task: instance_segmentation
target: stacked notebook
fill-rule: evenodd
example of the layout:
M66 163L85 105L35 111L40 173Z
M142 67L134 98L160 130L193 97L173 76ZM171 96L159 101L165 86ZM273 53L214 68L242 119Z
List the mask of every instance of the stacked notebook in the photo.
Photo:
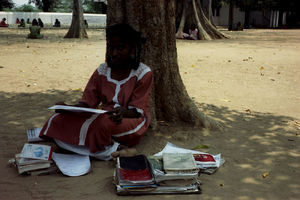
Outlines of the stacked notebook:
M25 174L36 175L47 174L53 172L57 170L57 168L51 159L52 153L52 147L47 145L33 144L31 144L25 143L21 153L15 155L14 162L18 170L19 175L20 174Z
M147 159L144 155L137 155L139 156L129 157L119 157L117 160L116 174L118 182L118 185L128 188L143 188L150 187L150 188L154 186L155 182L152 172Z
M121 157L117 159L117 163L115 175L115 182L117 190L117 194L121 195L138 194L159 194L182 193L200 193L200 182L198 179L198 169L192 154L185 154L183 155L179 154L166 154L162 157L147 157L143 155L140 155L132 157Z

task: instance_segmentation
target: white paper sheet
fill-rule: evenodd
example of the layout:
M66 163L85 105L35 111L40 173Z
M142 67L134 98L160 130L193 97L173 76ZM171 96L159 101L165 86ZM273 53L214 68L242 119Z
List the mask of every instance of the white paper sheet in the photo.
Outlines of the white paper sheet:
M95 109L89 108L79 107L71 106L59 105L55 105L54 106L47 108L49 109L51 109L56 110L54 109L66 110L74 112L89 112L102 114L108 112L105 110Z
M40 131L43 129L41 128L32 128L34 129L29 129L27 130L27 134L28 142L36 142L43 141L43 139L39 137Z
M153 155L156 156L162 156L162 153L184 153L201 154L208 154L208 153L192 150L182 148L175 145L169 142L168 141L165 147L164 147L162 151L155 154ZM220 165L221 154L216 154L218 155L212 155L214 158L216 162L216 166L214 167L219 167ZM214 166L210 165L212 166L206 166L205 163L201 164L201 162L197 162L196 160L196 164L197 164L199 168L212 167Z
M113 145L108 146L107 145L103 151L95 152L97 153L92 153L90 152L88 147L86 146L78 145L74 145L63 142L57 139L54 139L57 145L64 149L68 150L81 155L86 155L94 157L100 160L110 160L112 159L111 154L116 151L119 145L120 144L114 141Z
M76 154L65 154L55 153L53 152L52 158L56 164L57 166L64 175L71 176L80 176L90 172L91 168L91 164L90 161L89 156L82 155Z

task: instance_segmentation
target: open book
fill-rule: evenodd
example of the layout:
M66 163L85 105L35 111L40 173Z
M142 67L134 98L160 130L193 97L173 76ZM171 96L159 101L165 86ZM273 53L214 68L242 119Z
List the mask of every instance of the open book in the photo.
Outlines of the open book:
M48 109L57 110L55 109L60 110L65 110L73 112L88 112L102 114L107 112L108 111L97 109L88 108L80 107L71 106L59 105L55 105L53 106L48 108Z

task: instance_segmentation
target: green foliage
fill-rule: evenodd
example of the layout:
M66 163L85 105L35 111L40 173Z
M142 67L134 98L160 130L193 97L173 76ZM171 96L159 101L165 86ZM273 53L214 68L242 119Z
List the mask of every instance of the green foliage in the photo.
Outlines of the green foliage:
M14 4L12 1L13 0L0 0L0 11L5 10L12 8L13 8Z
M37 7L45 12L72 12L73 8L73 0L29 0L29 3L34 3ZM83 9L84 13L105 13L106 11L106 5L103 3L99 2L95 2L92 0L84 0L83 3Z
M5 11L20 12L38 12L42 11L37 8L32 6L33 5L28 4L24 4L22 5L21 6L9 9L10 8L2 9Z
M52 10L55 12L68 12L66 13L72 12L73 6L73 0L61 0L59 4L57 4L55 8Z
M106 5L103 3L99 2L95 2L92 0L85 0L83 3L83 7L84 13L102 13L106 11Z
M29 3L33 3L40 9L41 9L45 12L50 12L54 11L54 10L60 2L60 0L29 0Z

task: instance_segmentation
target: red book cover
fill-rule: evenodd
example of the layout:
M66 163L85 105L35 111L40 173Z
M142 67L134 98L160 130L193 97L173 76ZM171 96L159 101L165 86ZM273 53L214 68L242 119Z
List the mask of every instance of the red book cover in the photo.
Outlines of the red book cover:
M194 155L193 154L195 161L204 162L216 162L212 155L206 154L195 154Z
M147 181L152 179L152 177L148 169L140 170L128 170L120 168L120 174L123 180L134 181Z

